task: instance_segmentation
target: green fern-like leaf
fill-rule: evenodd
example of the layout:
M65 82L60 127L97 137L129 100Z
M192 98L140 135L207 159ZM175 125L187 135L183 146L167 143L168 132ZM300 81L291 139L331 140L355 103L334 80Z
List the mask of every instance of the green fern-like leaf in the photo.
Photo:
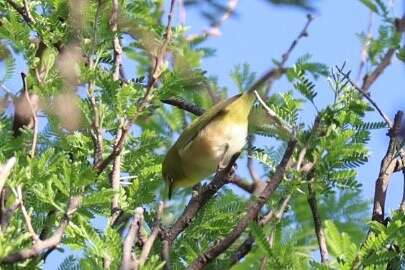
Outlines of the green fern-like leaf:
M60 265L59 264L58 270L80 270L80 266L78 260L72 255L70 255L66 257Z
M367 130L378 129L387 128L387 123L383 121L379 121L381 122L364 122L354 127L358 130Z
M5 57L3 62L4 64L4 69L5 71L3 76L0 80L0 84L2 84L7 81L11 79L15 72L16 68L16 63L14 58L11 53L6 57Z
M257 223L252 223L250 226L250 230L255 239L258 246L267 253L267 256L271 256L274 254L273 253L268 240L262 228L257 225Z

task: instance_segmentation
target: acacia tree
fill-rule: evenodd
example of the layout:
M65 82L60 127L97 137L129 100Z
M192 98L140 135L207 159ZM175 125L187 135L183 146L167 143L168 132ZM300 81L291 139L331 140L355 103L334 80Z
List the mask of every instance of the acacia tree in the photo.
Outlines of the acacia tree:
M184 26L174 24L176 1L112 0L70 0L5 0L0 3L0 56L6 72L1 80L3 113L0 122L0 259L2 269L40 269L49 255L69 249L78 253L67 257L58 269L368 269L399 269L404 266L405 234L404 200L389 218L384 211L387 187L391 176L404 170L402 111L390 120L369 95L373 85L394 58L405 59L400 43L405 27L405 18L394 18L381 0L362 0L366 8L383 18L378 37L364 36L365 61L371 68L364 76L361 85L356 85L344 66L330 67L312 60L309 54L299 57L292 66L286 65L291 53L303 38L308 36L313 18L308 14L306 24L272 67L257 78L247 65L236 66L231 74L239 91L255 88L258 92L247 145L241 156L246 158L249 179L242 178L233 167L245 160L235 156L227 167L217 172L210 182L177 192L170 205L166 204L161 171L162 157L178 133L197 115L227 96L227 91L206 75L200 62L212 52L203 45L234 12L238 1L219 2L179 1L179 6L206 4L212 13L203 12L210 22L209 29L198 35L188 36ZM387 129L390 140L376 181L372 217L367 217L368 204L360 198L361 187L356 178L356 167L367 166L372 129ZM318 78L328 79L334 99L318 103L316 89ZM299 123L298 119L305 106L314 106L317 114L310 125ZM273 83L284 76L294 90L270 95ZM311 3L306 1L268 1L274 4L284 3L311 10ZM382 119L367 123L363 117L371 110L376 110ZM16 73L21 73L21 86L7 84ZM26 63L24 70L15 70L18 58ZM122 64L125 59L134 63L135 71ZM256 136L265 136L265 143L255 143ZM279 129L280 124L291 127L292 133ZM319 249L320 261L311 255ZM9 102L15 113L5 109ZM260 161L261 175L254 160Z

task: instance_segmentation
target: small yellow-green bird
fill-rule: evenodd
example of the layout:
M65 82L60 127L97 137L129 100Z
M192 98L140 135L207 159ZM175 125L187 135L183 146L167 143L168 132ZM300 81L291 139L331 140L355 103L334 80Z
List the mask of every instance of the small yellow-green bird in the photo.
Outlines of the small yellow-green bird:
M232 156L241 151L246 142L248 131L248 120L251 109L255 101L255 94L253 89L241 94L237 95L220 102L208 110L202 115L194 120L183 132L174 144L169 150L164 160L162 167L162 175L168 186L170 199L173 188L192 186L201 181L215 172L219 165L224 166L228 164Z

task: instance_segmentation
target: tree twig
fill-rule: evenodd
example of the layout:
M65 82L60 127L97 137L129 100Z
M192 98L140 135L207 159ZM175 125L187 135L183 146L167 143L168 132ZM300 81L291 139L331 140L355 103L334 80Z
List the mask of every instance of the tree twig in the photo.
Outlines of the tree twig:
M217 37L221 35L221 33L220 29L222 26L234 13L238 4L239 0L228 0L227 3L227 8L225 12L218 21L217 21L207 29L202 32L201 34L197 34L191 35L187 37L187 40L191 42L194 40L202 38L204 39L210 36Z
M367 27L367 33L365 38L364 43L361 49L360 54L360 61L358 73L357 77L357 81L360 80L360 77L362 73L363 69L367 62L368 56L368 51L370 44L372 36L373 15L373 13L371 10L369 13L369 19Z
M38 256L48 249L53 248L60 244L61 241L66 228L71 220L72 216L77 210L79 208L82 197L80 196L75 196L70 198L66 211L60 222L58 227L54 233L48 238L44 240L40 240L34 243L31 248L26 248L10 254L0 260L0 264L9 264L19 262L31 258Z
M291 194L289 194L280 200L278 210L273 209L266 214L265 216L260 219L259 224L261 226L263 226L271 222L279 222L282 218L284 214L287 210L289 202L291 198ZM236 250L236 251L230 259L230 265L234 265L235 264L245 257L251 250L255 241L254 237L251 234Z
M291 133L292 129L292 127L290 126L284 121L268 106L267 105L258 93L259 92L255 91L254 92L259 102L263 107L264 108L266 113L272 121L274 121L280 129L282 129L288 133Z
M39 236L38 235L35 231L32 225L31 218L29 214L27 213L23 200L21 184L16 188L17 190L17 200L18 198L20 208L24 218L25 223L29 233L30 233L33 243L34 244L39 240Z
M118 35L118 17L119 7L118 0L112 0L112 11L110 21L111 32L112 31L114 35L113 42L114 56L114 60L113 80L119 80L120 76L120 70L122 59L122 48L120 43L120 39Z
M28 18L32 23L35 23L35 20L32 15L30 11L29 4L28 0L23 0L23 6L24 12Z
M30 16L27 12L28 10L23 7L19 6L17 3L12 0L6 0L10 5L11 6L19 13L27 24L30 25L35 21L32 20L32 16Z
M239 187L249 193L253 193L255 190L255 183L249 183L243 180L240 176L236 175L234 177L230 178L227 182L235 185Z
M215 175L213 180L206 186L202 187L197 193L194 193L188 204L181 215L171 227L161 231L162 247L162 254L163 258L166 262L165 269L170 269L170 249L174 240L176 239L179 234L187 228L196 214L208 201L219 189L229 181L229 178L234 177L230 173L236 160L239 156L239 154L235 154L231 159L227 166L222 170L218 171Z
M1 165L0 166L0 193L2 193L3 189L4 186L7 179L10 174L13 167L14 167L16 163L16 159L17 158L13 157L9 159L8 159L5 164Z
M398 111L395 116L393 126L390 128L389 133L390 139L387 151L381 162L379 174L375 184L375 188L374 201L373 206L372 219L381 223L384 221L384 217L386 194L387 189L391 176L394 171L395 167L394 157L396 149L397 143L397 138L401 123L403 115L403 111Z
M98 173L100 173L107 167L110 162L114 160L117 155L121 154L125 143L128 136L133 123L145 109L150 102L153 96L153 89L155 84L159 78L162 72L162 66L167 53L168 46L171 40L172 34L172 21L174 14L174 10L175 0L171 0L171 3L168 16L168 20L165 33L165 38L163 42L158 51L158 53L154 60L153 68L151 74L145 93L143 97L140 102L136 112L133 116L131 120L124 120L125 124L121 127L120 136L117 136L112 152L102 161L95 165L95 168Z
M291 198L292 194L290 193L284 198L280 201L279 206L280 204L279 211L276 211L273 209L267 214L259 220L259 225L263 226L268 223L274 220L280 220L283 214L286 210L289 202ZM238 248L234 255L231 259L231 265L236 263L249 253L255 241L253 236L249 236ZM308 141L307 141L305 145L301 150L298 155L297 161L295 165L295 169L302 172L307 173L312 170L313 170L314 164L313 162L307 163L304 164L305 157L307 152ZM315 118L310 137L308 140L318 132L320 125L320 119L319 115Z
M291 158L295 149L297 140L293 137L289 142L286 150L282 159L270 181L266 185L266 186L257 199L249 203L246 214L235 227L230 234L229 234L223 239L218 242L193 261L187 269L194 270L202 269L210 262L226 250L244 231L251 221L255 219L263 205L268 200L279 185L284 177L285 173L291 165Z
M137 240L137 236L139 233L140 228L141 224L143 221L143 213L144 211L142 207L138 207L135 211L135 215L134 213L133 219L129 228L123 244L123 255L120 270L124 270L137 269L138 262L136 257L137 256L132 253L132 249L135 244Z
M312 15L308 14L307 17L307 21L302 30L297 37L293 41L290 45L286 52L282 54L280 63L278 63L277 67L270 69L266 72L250 87L248 91L253 90L258 90L263 84L267 83L268 86L266 91L265 96L267 96L273 82L275 80L281 77L288 69L285 68L285 64L286 64L288 60L290 55L301 39L308 36L308 29L313 19Z
M374 107L389 127L392 127L392 123L388 116L385 114L375 101L371 98L370 94L355 84L356 83L352 81L349 75L351 73L344 73L342 69L337 66L336 67L336 68L341 75L343 75L352 86L353 88L359 92L362 96L368 100L370 104Z
M103 143L103 133L101 123L101 119L100 112L97 106L97 102L94 93L95 83L92 79L88 85L88 90L87 92L91 106L92 112L93 110L94 117L91 124L92 126L91 136L93 141L94 149L94 160L93 164L97 164L102 161L103 157L104 148ZM92 62L92 60L89 61Z
M196 105L189 103L186 101L180 98L171 98L167 99L161 100L161 102L174 106L189 112L193 114L198 116L202 115L205 111L204 109L199 107Z
M373 71L367 74L363 77L363 83L361 88L365 94L366 93L367 93L372 84L374 83L390 64L393 56L394 56L396 51L397 51L397 48L389 48L386 52L382 58L380 62ZM405 15L400 19L396 19L395 23L396 31L402 34L405 30L405 28L401 26L405 23Z
M314 189L313 182L311 182L313 179L313 174L314 170L310 170L312 171L308 173L308 203L310 207L311 212L314 224L315 234L317 238L322 263L327 263L329 260L329 254L326 242L326 239L321 219L317 203L316 194L316 193Z
M365 75L363 79L363 83L361 88L366 94L371 86L384 71L390 64L393 57L397 49L395 48L389 48L383 57L379 65L370 73Z
M403 166L402 171L404 184L403 182L403 191L402 200L400 205L400 209L404 214L405 212L405 156L401 154L401 159Z
M33 127L33 134L32 145L30 154L31 158L34 158L35 154L36 146L37 142L38 130L38 125L37 121L36 110L33 105L29 94L27 82L25 73L21 73L22 80L23 82L24 96L29 105L30 111L32 115Z
M139 266L143 266L146 261L148 257L152 247L159 233L160 229L160 223L161 217L163 213L164 207L164 203L160 201L159 207L157 212L157 216L155 220L155 224L152 230L152 232L143 245L141 253L139 257Z

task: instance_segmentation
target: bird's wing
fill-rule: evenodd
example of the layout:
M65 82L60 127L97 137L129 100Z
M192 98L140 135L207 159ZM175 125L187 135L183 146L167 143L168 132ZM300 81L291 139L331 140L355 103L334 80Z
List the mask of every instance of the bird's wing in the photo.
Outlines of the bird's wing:
M202 115L195 119L183 132L177 140L175 144L178 150L184 149L198 134L208 123L220 113L230 104L243 94L239 94L216 104Z

